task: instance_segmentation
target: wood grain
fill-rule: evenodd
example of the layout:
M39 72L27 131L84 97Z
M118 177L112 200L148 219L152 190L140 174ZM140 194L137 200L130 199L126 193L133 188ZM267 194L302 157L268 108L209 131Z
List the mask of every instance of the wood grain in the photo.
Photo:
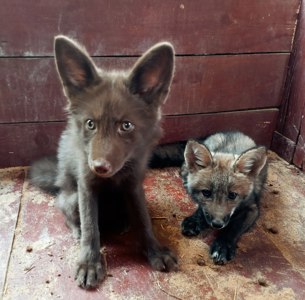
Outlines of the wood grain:
M293 164L294 164L298 167L304 171L305 171L305 141L304 136L300 136L300 137L296 146L293 158Z
M173 82L172 91L164 110L166 114L184 114L228 111L272 107L278 107L281 101L286 71L288 65L289 55L285 54L266 54L264 55L253 55L193 57L178 57L176 65L176 75Z
M223 130L240 130L251 136L260 144L269 145L276 121L278 113L278 109L268 109L264 110L259 110L239 112L177 116L169 116L165 117L163 125L165 133L164 137L161 142L165 143L180 140L185 140L191 138L202 137L215 132ZM21 165L28 165L33 161L41 157L54 154L56 153L58 139L65 125L65 122L51 122L47 123L4 124L0 124L0 167L5 167Z
M91 55L139 55L153 44L161 40L168 40L174 43L178 54L202 54L233 53L266 52L287 52L291 50L292 42L297 14L300 0L225 0L201 0L179 1L174 0L158 1L125 0L127 1L95 0L88 2L80 0L65 0L42 1L28 0L25 5L24 0L2 0L0 14L0 50L1 56L48 56L53 55L53 35L64 34L78 39L87 46Z
M300 17L296 33L293 50L291 55L285 88L283 96L283 102L281 106L277 127L274 136L271 148L289 162L292 162L300 168L304 168L305 152L305 126L304 122L305 106L305 5L303 1L300 11Z
M280 103L289 56L288 54L268 54L263 55L240 55L185 57L176 57L176 71L170 95L164 108L164 113L170 115L215 112L261 108L278 107ZM0 96L0 123L48 121L59 121L65 119L64 108L66 104L58 77L56 73L54 62L52 58L18 59L7 59L0 59L0 81L1 85ZM136 59L132 58L95 58L97 65L107 69L115 68L124 69L131 67Z
M304 116L305 96L305 6L303 3L300 13L299 25L297 29L294 45L290 60L288 73L287 74L287 78L283 102L284 102L281 110L278 128L278 131L291 140L297 143L300 127Z
M185 140L192 138L197 138L206 136L216 132L222 131L239 130L252 137L257 143L269 147L270 145L272 134L273 133L278 115L278 109L265 109L263 110L258 110L234 112L203 114L179 116L169 116L165 117L164 126L165 135L161 142L162 143L166 143Z
M293 158L293 163L298 167L305 171L305 125L304 118L301 123L301 125L297 142ZM303 111L303 117L305 112L305 107Z
M296 147L296 143L281 134L277 131L273 133L271 145L271 150L275 151L280 157L284 159L288 162L291 163L295 152Z
M52 122L50 123L38 123L16 124L0 124L0 167L21 166L29 165L33 161L45 156L51 155L56 153L59 136L64 128L64 122Z
M220 130L239 129L254 137L258 142L269 146L278 114L278 108L281 107L281 116L274 141L293 141L294 145L287 150L290 156L296 144L298 153L302 153L304 146L296 130L301 127L304 103L303 61L304 29L298 29L292 61L294 61L286 88L286 96L282 103L285 80L292 48L300 0L229 0L151 1L129 0L123 1L93 0L89 3L79 0L27 1L26 6L22 0L1 0L0 16L0 166L28 165L32 160L55 152L58 138L64 126L66 101L63 96L62 89L55 70L53 54L53 37L58 34L64 34L77 39L87 47L99 67L107 69L131 67L139 55L159 40L168 40L174 44L176 51L176 71L170 96L164 107L165 119L164 123L165 133L162 143L202 136ZM304 28L304 17L300 23ZM304 15L304 3L301 10Z

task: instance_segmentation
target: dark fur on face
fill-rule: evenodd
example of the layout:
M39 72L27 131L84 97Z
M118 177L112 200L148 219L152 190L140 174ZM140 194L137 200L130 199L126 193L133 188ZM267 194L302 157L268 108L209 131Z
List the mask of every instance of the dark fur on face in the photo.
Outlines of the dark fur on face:
M201 143L194 141L189 141L186 146L185 153L185 163L182 168L182 175L186 189L193 199L198 205L198 209L189 217L185 218L182 224L182 233L187 236L192 236L197 235L207 227L211 227L220 231L218 236L211 247L210 253L215 263L222 264L232 259L235 255L236 245L242 234L248 230L255 222L259 214L259 201L262 189L266 180L267 170L267 162L266 149L263 147L257 147L253 141L248 137L238 132L232 132L228 133L219 133L211 136Z
M115 71L107 72L97 68L85 50L75 42L62 35L55 38L55 48L56 64L68 101L67 111L68 115L68 125L61 137L57 156L58 160L57 167L52 169L53 176L44 177L51 163L43 161L33 164L30 174L33 183L49 191L59 191L57 198L57 205L65 215L67 224L73 231L74 235L80 239L81 248L76 275L77 284L85 289L95 287L106 275L105 261L100 257L100 233L109 227L119 229L131 223L137 232L149 261L153 268L162 271L177 270L177 260L170 250L161 246L154 236L150 219L145 203L144 191L142 186L147 163L152 147L156 144L162 133L160 125L161 113L161 105L165 102L171 83L174 67L174 52L170 43L160 43L148 50L129 71Z

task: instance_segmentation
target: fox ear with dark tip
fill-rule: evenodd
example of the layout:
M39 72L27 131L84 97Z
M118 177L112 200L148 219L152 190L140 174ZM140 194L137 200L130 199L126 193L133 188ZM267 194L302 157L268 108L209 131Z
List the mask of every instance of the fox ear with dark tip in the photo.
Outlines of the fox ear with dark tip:
M90 57L84 49L72 40L64 36L56 36L55 39L55 56L57 68L59 74L63 84L68 94L80 91L96 83L99 79L97 73L96 68L93 62Z
M174 70L174 51L173 46L169 43L165 42L157 44L146 52L142 56L135 64L128 78L128 85L132 94L137 94L141 97L148 103L157 101L161 105L166 99L167 94L168 94L172 79Z
M249 150L240 155L235 164L235 172L239 172L245 174L245 175L256 176L258 175L266 164L267 160L267 151L265 147L258 147Z
M213 160L212 156L210 152L206 146L195 141L192 140L187 143L184 154L185 160L186 165L189 171L192 172L205 168L212 165Z

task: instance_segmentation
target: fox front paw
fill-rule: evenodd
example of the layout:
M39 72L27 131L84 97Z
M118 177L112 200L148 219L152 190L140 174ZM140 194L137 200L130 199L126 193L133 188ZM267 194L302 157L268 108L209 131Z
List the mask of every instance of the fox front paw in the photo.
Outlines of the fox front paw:
M105 265L100 262L95 262L97 263L78 263L75 278L76 281L78 286L85 289L91 289L96 288L101 281L105 278L107 274Z
M191 237L192 236L197 236L202 230L201 225L198 219L199 218L197 218L193 216L189 216L191 217L186 217L183 221L181 225L181 231L183 235Z
M228 242L226 241L216 239L213 243L210 249L210 254L215 264L223 265L224 264L231 260L235 257L236 249L236 245Z
M149 262L153 269L164 272L177 271L178 269L178 265L176 256L167 248L166 247L162 247L162 248L152 251L149 252L148 257Z

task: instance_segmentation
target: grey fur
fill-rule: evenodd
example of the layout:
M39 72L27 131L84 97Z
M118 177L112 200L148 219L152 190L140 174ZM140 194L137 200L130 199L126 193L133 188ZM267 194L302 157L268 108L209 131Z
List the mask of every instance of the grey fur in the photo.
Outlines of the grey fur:
M235 257L236 245L242 234L252 227L259 215L259 207L260 197L267 177L267 153L265 148L257 146L251 138L239 132L216 133L201 142L189 141L186 146L185 153L185 163L182 167L182 175L186 189L198 206L197 210L189 217L185 218L182 224L182 234L189 236L197 235L209 226L219 230L219 234L211 246L210 253L215 263L223 264Z
M97 68L85 50L75 42L63 36L58 36L55 41L55 51L57 67L68 101L68 124L60 139L58 154L58 170L54 185L60 189L57 199L57 204L66 217L66 222L80 242L81 247L75 279L78 285L84 288L95 288L100 281L106 277L106 265L100 254L100 232L114 225L120 229L129 222L137 230L139 240L153 268L162 271L177 270L177 259L167 248L161 246L153 234L151 221L145 203L144 191L142 186L148 159L152 149L162 134L160 123L161 114L160 108L166 99L172 79L174 66L174 52L170 43L161 43L154 46L141 57L130 71L115 71L107 72ZM38 174L33 168L32 174Z
M57 160L55 156L53 157L47 157L41 160L34 163L30 169L29 174L30 181L35 185L37 186L43 190L54 195L55 195L59 192L59 188L55 185L55 183L57 172Z

